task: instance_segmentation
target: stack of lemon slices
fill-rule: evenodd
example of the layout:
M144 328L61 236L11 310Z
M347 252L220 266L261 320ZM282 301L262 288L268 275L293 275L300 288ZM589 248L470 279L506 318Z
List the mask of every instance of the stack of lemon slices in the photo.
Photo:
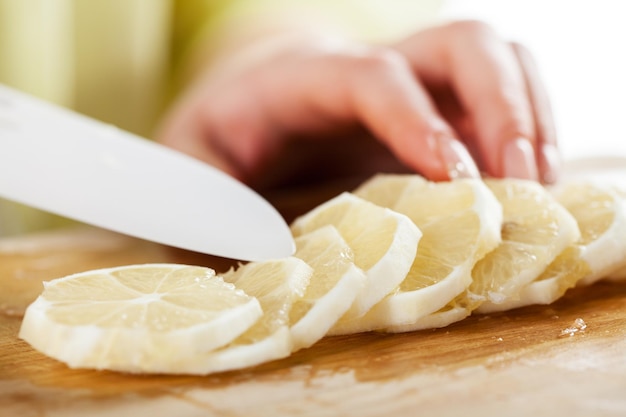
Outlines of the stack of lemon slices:
M626 200L624 192L596 184L571 183L550 191L533 182L518 180L458 180L436 184L416 175L380 175L375 176L351 193L341 194L296 219L291 226L297 249L292 257L244 264L219 275L207 267L171 264L132 265L80 273L46 282L42 294L26 310L19 336L43 353L74 368L108 369L125 372L205 374L248 367L285 357L300 349L309 347L325 336L370 331L403 332L445 326L473 314L507 310L533 304L548 304L560 298L571 286L591 284L601 279L626 280Z
M430 326L423 321L430 321L429 316L443 308L453 299L466 290L472 282L471 271L476 262L500 244L500 226L502 222L502 208L498 201L481 180L461 180L453 182L435 183L414 175L379 175L359 187L354 193L377 204L384 205L407 216L422 230L423 236L419 244L415 259L405 279L380 302L363 315L355 317L346 317L336 325L330 334L345 334L372 330L407 331Z

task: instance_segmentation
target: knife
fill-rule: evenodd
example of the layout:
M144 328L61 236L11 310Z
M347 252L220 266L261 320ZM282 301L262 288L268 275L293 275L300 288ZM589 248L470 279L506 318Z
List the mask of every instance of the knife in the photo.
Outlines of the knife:
M294 253L295 246L289 227L274 207L244 184L203 162L154 142L0 85L0 196L21 203L82 222L125 234L179 248L238 260L253 261L285 257Z

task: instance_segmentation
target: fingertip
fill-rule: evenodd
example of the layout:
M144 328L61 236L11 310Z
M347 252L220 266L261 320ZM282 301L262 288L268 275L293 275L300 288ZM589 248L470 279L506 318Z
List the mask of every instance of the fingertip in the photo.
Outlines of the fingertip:
M510 178L516 178L532 180L536 181L539 180L539 175L533 145L527 138L518 137L505 143L502 152L502 171L504 176Z
M480 172L474 160L465 145L450 134L438 132L429 138L427 147L419 151L420 157L412 164L416 170L420 171L424 176L433 181L445 181L466 178L481 178Z
M441 136L437 138L438 144L439 156L449 180L464 178L480 178L480 173L476 164L464 144L458 140L448 136Z
M557 182L561 166L561 158L558 149L555 145L548 143L541 144L539 151L539 162L541 181L546 184L553 184Z

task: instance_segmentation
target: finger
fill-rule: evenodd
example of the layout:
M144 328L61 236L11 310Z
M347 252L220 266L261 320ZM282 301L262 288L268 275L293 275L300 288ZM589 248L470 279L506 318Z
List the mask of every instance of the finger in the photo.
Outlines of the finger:
M456 134L437 111L426 91L415 78L406 60L398 54L385 51L369 51L365 53L330 57L299 72L292 86L283 88L293 94L292 109L302 108L315 109L315 114L356 120L365 125L375 136L386 144L396 156L409 167L434 180L441 180L459 177L477 177L479 173L467 150L456 138Z
M268 155L276 155L279 147L276 137L310 133L333 124L359 122L367 127L407 166L434 180L440 180L459 177L478 177L479 173L470 155L444 120L437 112L425 90L416 80L404 59L400 55L360 50L358 54L343 50L338 53L314 54L313 58L279 63L269 72L261 68L249 77L240 78L228 88L221 88L219 94L196 93L197 100L183 101L162 137L163 142L212 163L220 164L227 172L252 173Z
M522 69L526 87L531 105L535 123L536 153L539 171L539 176L542 182L550 184L556 182L560 168L560 157L557 144L557 136L551 107L547 92L541 80L537 66L530 52L523 46L517 43L512 43L511 46L517 58Z
M504 176L537 179L537 166L534 149L536 142L534 120L523 76L517 60L509 45L501 40L489 27L482 23L470 21L455 23L427 31L398 45L398 49L409 57L417 74L434 83L450 83L460 102L474 124L479 157L487 174L500 177Z

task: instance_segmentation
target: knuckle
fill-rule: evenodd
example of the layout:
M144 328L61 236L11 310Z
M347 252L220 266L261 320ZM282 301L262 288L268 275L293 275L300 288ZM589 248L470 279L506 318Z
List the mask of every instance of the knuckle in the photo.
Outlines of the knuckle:
M516 115L512 115L498 124L496 130L496 137L500 138L503 140L508 140L522 137L533 141L534 137L533 130L527 118L520 114Z
M511 41L510 43L509 41L509 46L518 58L526 61L530 60L532 61L533 59L533 55L529 48L525 45L521 43L515 41Z
M398 52L384 48L377 48L355 57L353 63L357 68L360 71L377 74L384 74L395 73L401 71L405 71L410 67L405 57Z
M465 39L470 38L475 38L496 37L496 33L492 26L480 20L460 20L448 24L446 28L450 34L456 37Z
M534 117L530 104L524 95L520 94L521 88L518 86L510 85L508 86L501 86L500 95L501 93L501 108L508 109L508 115L506 125L516 125L521 127L517 129L525 132L523 133L530 133L532 130Z

